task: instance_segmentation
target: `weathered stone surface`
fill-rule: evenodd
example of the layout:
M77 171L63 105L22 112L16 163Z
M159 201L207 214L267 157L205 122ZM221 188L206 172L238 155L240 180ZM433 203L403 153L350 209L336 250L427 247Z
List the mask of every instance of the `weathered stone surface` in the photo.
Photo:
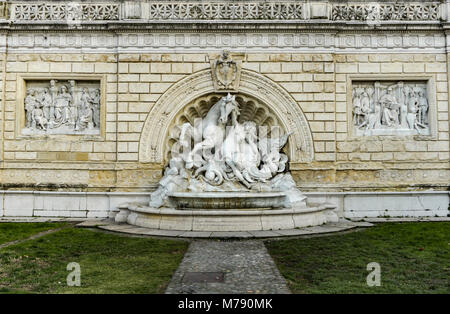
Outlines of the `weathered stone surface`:
M54 191L96 191L149 192L154 189L168 160L167 139L170 127L178 122L188 105L214 92L209 53L220 55L222 49L241 54L243 76L236 94L251 96L258 102L269 104L263 116L255 110L255 115L280 121L292 134L285 152L290 159L290 168L297 185L303 189L323 192L340 191L418 191L426 189L448 190L449 160L448 49L448 38L439 23L449 20L448 5L433 2L395 3L380 1L378 14L367 15L374 3L362 2L301 2L284 6L277 1L268 1L266 5L274 10L265 11L255 2L255 11L241 10L237 15L208 20L220 4L215 4L201 17L202 31L177 16L166 17L143 2L139 11L122 10L120 2L82 3L80 10L94 13L85 15L74 25L63 24L66 2L10 3L9 10L0 10L5 20L5 32L0 38L1 99L0 118L0 189L33 190L44 188ZM41 131L22 134L27 119L24 106L27 88L54 79L62 83L70 80L96 82L100 89L102 110L95 134L48 134ZM353 113L355 89L375 83L420 87L425 91L429 109L424 111L425 123L417 113L416 121L425 125L421 133L415 129L404 132L395 127L379 132L356 132ZM114 32L112 25L133 25L130 31ZM290 31L301 20L314 21L301 24L302 32ZM351 31L343 33L338 31L343 22L351 22L347 26ZM45 4L54 9L54 16L45 15ZM40 31L43 23L52 23L51 31ZM4 206L0 215L15 214ZM72 215L62 208L52 214ZM394 15L402 4L406 14ZM405 33L403 29L412 25L415 31ZM149 32L147 27L156 23L158 28ZM215 29L219 23L225 31L218 33ZM184 8L190 1L173 4ZM96 21L96 31L90 29L92 20ZM370 23L378 24L376 28L365 28ZM274 14L285 10L293 14ZM36 4L33 15L28 9Z

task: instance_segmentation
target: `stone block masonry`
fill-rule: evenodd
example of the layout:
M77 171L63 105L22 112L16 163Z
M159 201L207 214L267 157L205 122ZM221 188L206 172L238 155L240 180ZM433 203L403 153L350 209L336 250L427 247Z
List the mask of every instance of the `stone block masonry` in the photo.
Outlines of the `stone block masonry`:
M254 116L280 122L285 129L294 131L285 149L290 161L289 168L300 189L305 192L332 193L360 193L365 196L349 196L329 199L340 206L341 215L352 217L381 215L383 209L375 206L359 213L355 202L364 200L375 201L364 193L397 193L424 193L430 190L445 194L449 186L449 67L448 36L443 30L449 23L448 4L437 1L399 3L382 1L376 15L365 16L373 3L348 1L303 2L293 1L248 1L234 5L242 10L225 10L218 14L219 7L232 5L226 1L214 3L209 7L190 0L173 2L170 15L167 2L138 1L131 11L129 2L82 2L75 25L63 12L68 2L4 2L7 9L0 12L0 185L2 199L0 216L108 216L117 209L103 193L147 193L155 189L168 160L169 133L161 135L155 131L177 124L188 116L187 109L202 112L200 101L230 92L242 98L248 106L255 106ZM69 82L94 82L100 91L98 132L49 132L23 132L27 119L26 100L28 86L42 90L52 80L71 86ZM239 65L240 84L236 89L218 90L213 84L212 63L225 49ZM448 215L443 206L445 196L426 196L427 210L417 205L411 215ZM85 110L86 127L90 121L91 95L82 102L80 89L68 110ZM45 121L44 102L39 91L29 115L30 121ZM401 201L403 208L398 208L387 202L400 215L408 215L408 204L419 204L422 198L405 196ZM380 125L371 127L362 124L378 114ZM25 195L23 209L19 208L16 197ZM204 14L183 16L179 12L197 12L194 7ZM72 203L70 193L85 193ZM413 126L408 132L408 121L401 119L409 114ZM374 93L367 97L361 94L370 86ZM386 97L388 86L393 86L393 98ZM58 193L70 195L59 203ZM33 192L46 193L45 197L31 196ZM87 214L98 206L103 212ZM103 196L87 197L86 193L99 193ZM30 5L36 5L35 14L31 14ZM399 11L404 15L388 14ZM420 87L425 95L419 97Z

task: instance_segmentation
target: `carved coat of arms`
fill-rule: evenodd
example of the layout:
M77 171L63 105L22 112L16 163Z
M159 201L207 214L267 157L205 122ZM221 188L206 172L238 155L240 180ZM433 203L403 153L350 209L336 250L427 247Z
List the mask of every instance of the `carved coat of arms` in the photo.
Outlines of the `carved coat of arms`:
M237 91L239 84L240 73L241 67L241 60L233 60L232 55L228 51L224 51L219 57L214 60L211 60L212 71L212 75L214 83L215 89L218 91Z

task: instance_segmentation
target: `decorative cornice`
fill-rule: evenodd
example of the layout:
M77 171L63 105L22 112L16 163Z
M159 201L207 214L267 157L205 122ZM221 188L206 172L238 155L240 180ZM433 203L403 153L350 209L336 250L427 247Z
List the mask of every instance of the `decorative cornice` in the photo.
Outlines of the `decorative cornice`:
M7 34L8 51L21 52L41 52L50 48L59 49L63 52L146 52L180 49L196 52L206 49L214 51L228 49L234 51L244 51L355 52L446 52L445 31L450 22L450 0L401 2L391 1L367 2L270 0L266 1L236 1L214 0L206 2L197 0L174 1L112 1L98 2L32 1L24 2L0 0L0 31ZM0 50L6 50L6 39L0 38Z
M331 19L335 21L368 21L372 22L393 21L439 21L441 17L441 11L440 13L441 3L439 2L398 2L388 3L382 2L378 3L376 2L364 3L355 3L333 4L332 9Z
M150 2L148 8L148 18L151 20L300 20L304 19L304 7L305 3L297 1L242 1L238 2L224 1L210 1L206 2L192 1L162 1L158 2Z
M442 32L417 32L339 33L335 34L331 33L265 32L252 33L232 32L137 32L119 33L99 31L85 32L53 32L44 33L34 32L14 32L0 36L0 47L7 48L9 52L22 53L34 53L47 52L51 49L61 52L75 52L133 53L174 51L174 49L181 49L186 52L216 51L218 52L226 49L237 52L263 51L268 52L286 52L290 51L303 52L368 52L372 51L383 52L445 52L446 44L446 35Z
M437 1L424 1L403 2L393 1L353 2L276 0L257 1L253 0L230 1L222 0L203 1L195 0L173 1L129 1L118 1L91 2L79 1L61 2L45 1L4 1L0 2L0 17L15 22L64 21L68 23L81 23L96 21L103 21L107 22L118 21L177 22L207 21L212 22L237 21L258 22L267 21L271 22L306 21L338 22L359 21L383 23L394 21L417 22L437 22L447 19L448 4L445 0Z
M37 2L17 3L12 2L10 5L10 19L14 21L65 21L68 23L75 23L83 21L92 21L98 20L102 21L109 20L120 20L120 3L92 3L76 2L76 1L64 3L64 2Z

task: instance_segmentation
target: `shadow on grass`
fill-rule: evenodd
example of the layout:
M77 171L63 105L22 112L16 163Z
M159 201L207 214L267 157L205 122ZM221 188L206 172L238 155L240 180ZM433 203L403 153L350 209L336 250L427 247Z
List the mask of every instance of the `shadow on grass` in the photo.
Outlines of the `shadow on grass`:
M21 293L25 292L38 293L163 293L173 273L177 267L189 245L184 241L155 239L151 238L134 238L82 229L68 228L39 238L5 248L0 251L0 289L0 293ZM81 287L68 287L66 279L70 272L65 269L70 262L75 262L79 264L81 269Z

